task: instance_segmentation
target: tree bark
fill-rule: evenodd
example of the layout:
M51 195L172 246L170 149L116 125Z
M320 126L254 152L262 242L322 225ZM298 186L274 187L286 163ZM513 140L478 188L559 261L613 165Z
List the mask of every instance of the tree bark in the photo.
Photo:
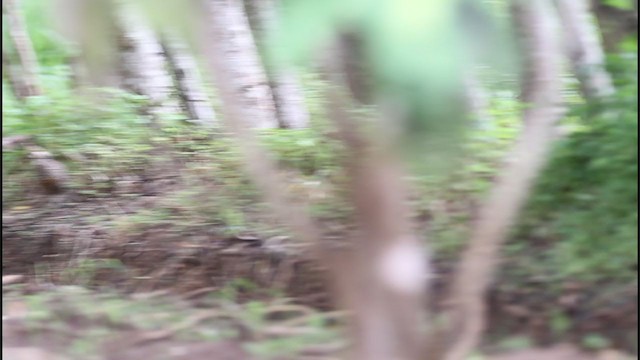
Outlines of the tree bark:
M436 342L454 339L446 354L446 360L464 360L478 344L485 327L485 296L496 268L500 249L508 233L528 195L536 177L543 168L554 139L554 125L562 114L561 97L561 45L557 39L559 35L557 23L549 0L530 1L526 0L514 0L512 14L516 27L521 31L524 59L522 68L526 69L522 83L522 100L529 105L522 115L524 128L512 152L513 159L502 172L483 206L473 227L468 247L462 255L452 283L447 304L445 331L436 338Z
M604 67L604 53L601 46L598 32L591 17L587 0L555 0L558 11L564 30L565 46L575 74L579 81L582 94L588 99L592 99L612 94L614 90L611 79Z
M211 103L204 90L202 82L195 59L190 55L187 47L176 38L168 35L163 38L162 44L165 54L174 76L176 87L178 91L182 106L192 122L208 127L212 127L216 125L216 116Z
M21 98L31 96L40 95L42 91L38 79L38 61L29 36L27 31L26 26L22 12L16 0L3 0L3 14L7 19L7 30L17 56L21 71L20 76L14 76L14 81L17 88L14 88L16 97ZM3 66L8 60L3 48ZM8 69L9 75L12 70Z
M279 121L279 127L295 129L305 128L309 126L309 114L307 110L302 89L295 71L290 70L278 70L272 83L273 94Z
M250 121L252 127L264 129L279 127L274 101L265 72L261 65L260 58L244 10L242 0L204 0L210 8L209 14L211 35L214 36L209 40L215 44L216 56L224 58L224 65L228 81L224 84L232 87L227 90L232 92L236 100L241 103L245 110L247 116L242 121ZM216 72L216 76L222 75Z
M173 96L174 88L172 77L169 72L162 47L155 33L144 23L144 19L137 14L132 7L128 7L125 3L116 7L116 12L120 57L120 67L122 87L131 92L145 96L149 99L150 103L148 110L154 122L168 115L180 114L180 107L177 101Z
M267 72L275 104L280 127L285 128L306 128L309 124L309 117L304 98L303 90L301 86L296 73L293 69L284 67L278 64L264 64ZM262 38L274 27L277 20L276 7L277 5L275 0L245 0L245 6L251 28L258 47L264 55L266 51Z

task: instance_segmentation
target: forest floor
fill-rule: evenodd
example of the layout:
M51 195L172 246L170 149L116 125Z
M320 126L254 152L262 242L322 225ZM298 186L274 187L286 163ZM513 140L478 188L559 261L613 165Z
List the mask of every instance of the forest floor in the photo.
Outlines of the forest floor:
M175 193L184 184L177 177L170 175L118 183L100 195L82 195L76 192L53 196L38 193L37 181L26 179L22 185L30 196L3 205L3 356L12 359L50 359L54 352L59 359L188 359L335 359L345 344L337 328L342 317L333 311L317 265L301 256L295 242L283 235L265 236L259 232L224 234L209 226L192 226L186 229L161 219L139 216L140 212L156 207L169 194ZM489 353L569 342L610 360L614 349L637 354L637 283L584 284L578 281L567 282L556 290L533 278L526 282L511 280L504 270L490 294L491 326L484 349ZM446 281L452 261L444 259L436 262L437 275L434 288L438 292ZM587 359L587 354L575 355L575 349L559 348L563 359ZM126 194L118 195L118 186L130 187ZM517 260L506 258L504 269ZM520 358L541 358L533 353Z

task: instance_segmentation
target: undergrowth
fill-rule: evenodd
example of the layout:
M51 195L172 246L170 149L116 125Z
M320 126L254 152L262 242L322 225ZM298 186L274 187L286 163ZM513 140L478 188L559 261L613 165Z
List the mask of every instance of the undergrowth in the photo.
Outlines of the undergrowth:
M638 190L637 186L638 170L637 58L618 58L612 59L617 79L617 94L607 99L577 107L573 111L579 118L580 128L558 144L551 161L538 183L535 193L523 218L523 224L518 236L521 240L530 239L531 244L520 244L525 249L542 245L547 261L540 264L552 278L578 278L595 281L614 278L628 280L637 279L638 242Z

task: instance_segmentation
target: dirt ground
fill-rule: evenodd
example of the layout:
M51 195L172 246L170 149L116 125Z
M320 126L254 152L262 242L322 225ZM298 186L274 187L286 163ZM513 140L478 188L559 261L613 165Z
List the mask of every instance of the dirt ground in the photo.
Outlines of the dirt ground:
M128 184L137 188L136 196L108 196L96 197L68 194L54 197L37 194L24 201L3 206L3 358L12 359L199 359L336 359L345 344L333 344L341 337L330 321L313 326L305 322L284 326L287 321L294 323L296 317L325 314L333 308L322 281L322 269L302 255L293 238L255 234L222 235L210 227L175 228L172 224L157 222L132 229L113 226L114 220L130 217L141 209L153 208L165 193L172 191L172 178ZM568 345L537 353L530 351L495 357L500 360L553 359L617 359L615 349L637 355L637 284L603 284L598 288L571 281L556 291L550 291L536 280L515 287L500 278L493 287L490 298L490 326L486 347L488 352L509 350L509 346L495 346L503 339L517 335L532 342L517 347L546 346L567 342L598 351L588 354ZM268 305L261 314L265 323L258 326L236 314L251 313L245 307L225 308L229 303L250 304L256 300ZM285 297L297 310L281 319L269 319L269 307ZM436 295L447 281L452 264L437 262ZM226 303L211 299L215 293L232 293ZM110 313L111 303L119 301L120 307L133 309ZM206 335L207 328L229 333L219 337ZM163 309L147 313L135 307L145 303L144 309ZM147 299L160 299L158 303L146 304ZM293 353L285 354L284 348L296 348ZM165 321L148 320L165 316Z

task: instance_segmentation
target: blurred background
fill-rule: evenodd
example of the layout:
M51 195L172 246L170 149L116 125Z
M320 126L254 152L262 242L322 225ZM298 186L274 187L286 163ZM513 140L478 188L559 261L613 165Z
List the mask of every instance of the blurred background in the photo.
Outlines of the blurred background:
M2 159L3 355L10 359L279 359L618 359L637 358L637 175L637 0L304 0L55 0L3 0L2 67Z

